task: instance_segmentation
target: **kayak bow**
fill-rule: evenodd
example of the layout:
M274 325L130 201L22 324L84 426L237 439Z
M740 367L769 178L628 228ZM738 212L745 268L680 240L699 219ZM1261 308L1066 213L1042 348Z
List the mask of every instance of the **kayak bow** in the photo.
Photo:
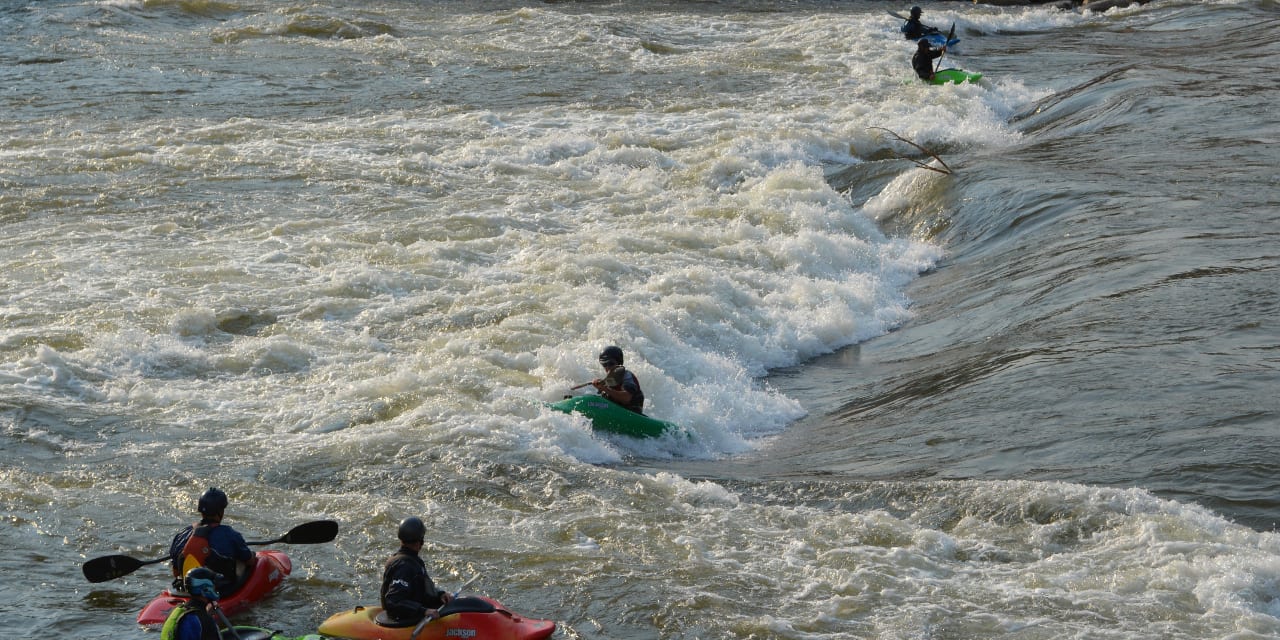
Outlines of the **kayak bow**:
M940 85L948 83L960 84L966 82L975 83L982 78L981 72L970 72L958 69L950 68L938 70L929 82L935 85Z
M437 617L423 623L397 624L386 620L381 606L362 606L331 616L318 627L319 634L324 637L345 640L444 640L448 638L482 638L499 640L539 640L549 637L557 628L553 620L526 618L508 610L499 602L487 597L466 596L455 599L440 609Z
M652 418L630 410L602 397L590 395L569 397L554 403L547 403L550 408L566 413L576 413L589 417L595 430L637 438L655 438L681 429L672 423Z

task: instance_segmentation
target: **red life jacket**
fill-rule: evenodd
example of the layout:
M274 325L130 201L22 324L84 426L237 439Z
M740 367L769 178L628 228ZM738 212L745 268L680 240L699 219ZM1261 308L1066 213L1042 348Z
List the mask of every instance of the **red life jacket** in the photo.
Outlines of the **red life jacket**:
M213 554L213 550L208 539L211 530L218 525L217 523L209 524L194 523L192 527L192 532L186 543L180 556L181 560L181 575L185 576L192 568L207 566L208 560Z

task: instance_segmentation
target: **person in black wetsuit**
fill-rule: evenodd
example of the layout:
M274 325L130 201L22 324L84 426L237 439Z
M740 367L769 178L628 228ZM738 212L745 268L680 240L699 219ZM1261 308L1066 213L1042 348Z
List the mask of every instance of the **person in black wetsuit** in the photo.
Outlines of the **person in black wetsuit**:
M419 517L408 517L400 523L397 534L402 547L389 558L385 566L380 594L381 605L386 615L398 624L414 624L429 614L434 616L437 609L448 603L452 598L447 592L437 589L426 570L425 564L419 555L424 543L426 530L425 525Z
M920 22L920 18L922 11L920 7L916 6L910 10L910 18L902 25L901 30L905 37L909 39L918 39L926 35L940 32L937 28L925 25Z
M607 373L604 378L594 380L592 384L602 396L634 412L643 414L644 395L637 377L623 367L623 352L618 346L608 346L599 355L599 361Z
M922 79L927 81L932 80L935 72L934 69L933 60L942 56L946 49L945 46L937 50L932 49L928 41L924 39L918 41L917 51L912 58L912 65L917 75Z

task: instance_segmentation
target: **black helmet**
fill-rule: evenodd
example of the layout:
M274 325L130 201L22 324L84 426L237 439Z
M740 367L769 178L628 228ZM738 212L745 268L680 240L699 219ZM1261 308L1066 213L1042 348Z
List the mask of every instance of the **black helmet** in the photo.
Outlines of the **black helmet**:
M599 355L599 362L606 367L611 366L622 365L624 361L623 352L618 346L607 346Z
M225 493L217 488L211 487L199 498L198 505L198 511L202 514L215 514L222 513L228 505L228 499Z
M409 544L424 542L425 538L426 529L425 525L421 519L417 517L410 517L405 519L400 523L397 534L399 539L402 543Z
M920 38L918 41L918 49L926 49L931 48L931 42L926 38Z
M218 600L219 596L216 587L216 582L223 579L221 575L205 567L196 567L187 572L184 579L184 587L189 594L212 601Z
M921 15L922 11L919 6L913 6L910 11L910 12L913 17L917 17Z

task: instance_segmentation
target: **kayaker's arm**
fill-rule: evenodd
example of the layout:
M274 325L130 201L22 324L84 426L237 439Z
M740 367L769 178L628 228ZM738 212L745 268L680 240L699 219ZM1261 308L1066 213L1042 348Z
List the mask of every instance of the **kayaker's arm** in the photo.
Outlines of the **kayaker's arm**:
M610 387L606 385L605 380L601 379L597 379L592 382L593 387L600 391L603 396L616 403L625 406L631 402L632 398L632 394L621 387Z

